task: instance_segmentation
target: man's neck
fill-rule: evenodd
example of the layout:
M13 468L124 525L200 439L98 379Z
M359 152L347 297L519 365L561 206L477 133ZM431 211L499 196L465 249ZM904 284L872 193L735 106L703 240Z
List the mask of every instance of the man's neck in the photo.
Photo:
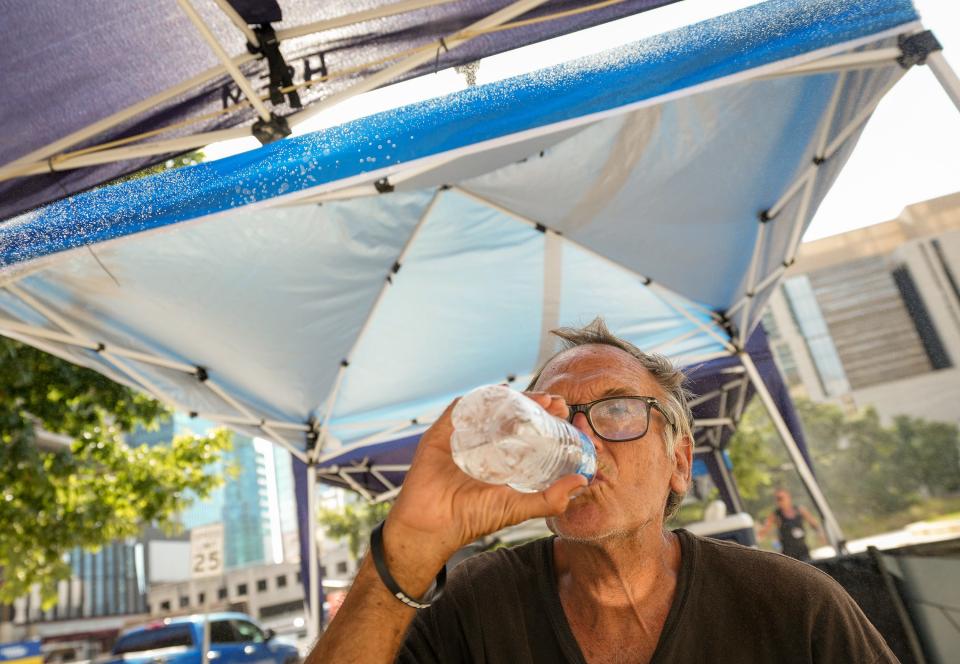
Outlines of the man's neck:
M654 653L675 595L681 555L678 536L660 529L646 528L632 534L588 543L559 538L554 541L554 556L560 600L572 631L587 662L591 664L617 661L648 662Z
M557 537L553 545L558 584L562 591L575 592L582 600L608 607L623 606L633 603L643 603L651 593L661 597L666 586L673 590L680 567L680 547L677 535L665 530L647 527L632 533L614 535L595 542L581 542Z

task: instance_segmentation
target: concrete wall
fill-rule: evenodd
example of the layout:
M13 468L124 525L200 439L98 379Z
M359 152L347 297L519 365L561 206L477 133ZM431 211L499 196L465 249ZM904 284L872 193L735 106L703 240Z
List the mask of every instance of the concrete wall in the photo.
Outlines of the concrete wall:
M960 424L960 368L954 367L858 390L852 393L853 400L858 407L873 406L885 421L889 422L895 415L908 415L936 421L946 421Z

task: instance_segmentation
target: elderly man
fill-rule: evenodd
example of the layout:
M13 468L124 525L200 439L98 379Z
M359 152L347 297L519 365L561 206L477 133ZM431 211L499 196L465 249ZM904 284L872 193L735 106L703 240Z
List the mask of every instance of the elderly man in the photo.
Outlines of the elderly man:
M454 465L450 451L450 407L423 436L404 486L374 547L379 565L368 554L340 611L309 657L306 664L399 662L544 662L895 662L883 639L839 585L816 569L782 556L665 529L664 522L679 503L690 482L692 457L691 416L680 374L664 358L648 355L610 333L599 319L585 328L557 330L566 347L546 363L532 384L529 397L555 416L569 419L596 444L600 472L588 487L581 476L564 476L543 493L525 494L472 480ZM555 537L472 557L453 570L446 592L430 607L417 609L445 561L460 547L501 528L543 515ZM625 405L646 407L599 407L615 398L645 397Z

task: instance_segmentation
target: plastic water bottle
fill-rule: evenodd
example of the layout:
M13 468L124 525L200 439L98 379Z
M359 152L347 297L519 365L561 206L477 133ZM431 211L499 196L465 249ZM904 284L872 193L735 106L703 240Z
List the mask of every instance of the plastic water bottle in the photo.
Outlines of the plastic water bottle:
M478 480L494 484L506 484L519 491L532 492L544 490L559 478L576 472L592 480L597 468L596 452L593 444L586 435L567 422L551 415L528 397L505 386L491 385L472 390L458 402L452 413L453 432L451 443L453 459L464 472Z

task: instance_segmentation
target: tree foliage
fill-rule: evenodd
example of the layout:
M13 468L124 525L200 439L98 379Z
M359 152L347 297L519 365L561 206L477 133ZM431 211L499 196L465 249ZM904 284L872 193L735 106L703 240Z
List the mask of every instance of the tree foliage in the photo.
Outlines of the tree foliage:
M818 403L798 398L795 403L818 480L840 523L850 535L866 534L872 522L914 506L932 496L947 496L960 491L960 434L956 425L900 415L887 426L873 408L867 408L855 414L847 414L836 405ZM773 490L778 486L785 486L802 502L807 503L804 490L776 432L761 404L756 400L747 410L730 445L735 477L748 510L761 519L773 509Z
M373 527L386 518L392 504L386 502L378 503L359 502L346 503L341 509L320 509L317 516L319 524L324 528L327 536L337 540L347 540L349 550L353 559L359 559L361 549L367 540Z
M171 158L167 160L114 179L101 186L106 186L145 177L169 170L195 165L204 161L205 155L202 150L195 150Z
M128 447L121 436L139 424L149 427L167 413L161 405L96 373L6 338L0 339L0 510L0 602L10 602L38 584L47 608L56 601L57 582L70 576L67 554L76 547L94 550L114 539L137 536L144 525L153 523L167 529L175 528L175 516L196 497L205 498L222 480L206 474L203 468L216 461L231 442L223 430L206 438L178 437L169 445ZM68 448L38 448L38 428L73 439Z

